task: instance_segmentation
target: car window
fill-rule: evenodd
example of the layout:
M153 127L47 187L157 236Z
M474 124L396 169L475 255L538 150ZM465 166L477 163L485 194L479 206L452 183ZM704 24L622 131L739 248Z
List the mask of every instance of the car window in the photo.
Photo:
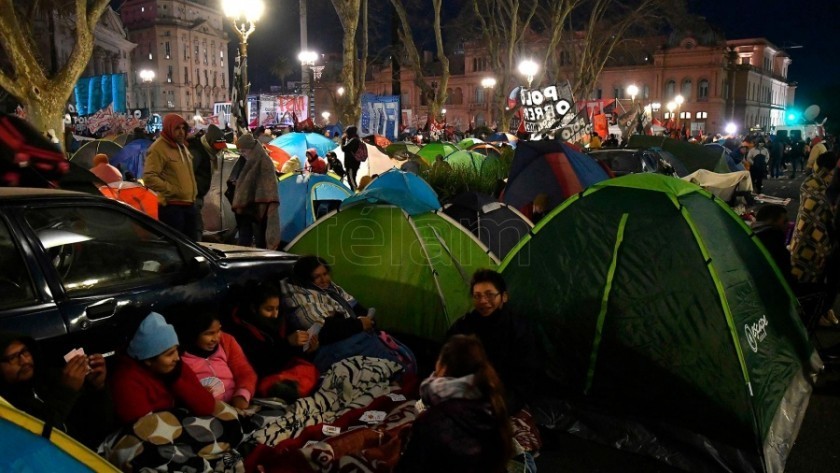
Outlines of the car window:
M111 287L127 285L136 286L160 281L164 277L179 273L184 268L184 261L175 242L145 226L129 216L116 210L99 207L59 207L47 208L40 207L27 210L25 218L39 239L68 294L83 293Z
M0 267L2 271L0 275L0 310L10 309L32 303L36 301L35 290L21 252L13 240L9 229L5 222L0 221Z

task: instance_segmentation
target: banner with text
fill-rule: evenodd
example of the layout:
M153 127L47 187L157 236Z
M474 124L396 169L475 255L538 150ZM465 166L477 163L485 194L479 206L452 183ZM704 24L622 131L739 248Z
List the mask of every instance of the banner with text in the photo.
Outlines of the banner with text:
M359 132L360 136L375 134L384 136L390 140L396 141L399 135L400 113L400 97L396 95L390 96L379 96L367 93L362 95L361 100L361 117L359 127Z
M544 136L550 135L565 141L575 141L589 132L589 125L585 113L579 113L575 105L570 84L567 82L563 84L547 86L539 89L531 89L521 88L519 92L519 100L524 126L524 130L532 135L532 139L540 139Z

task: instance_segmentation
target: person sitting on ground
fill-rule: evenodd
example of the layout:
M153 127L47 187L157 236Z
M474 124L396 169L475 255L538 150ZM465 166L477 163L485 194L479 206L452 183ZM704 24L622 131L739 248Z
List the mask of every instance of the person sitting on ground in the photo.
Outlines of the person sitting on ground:
M124 356L120 359L111 383L113 397L116 403L116 413L119 420L129 425L149 413L172 409L177 406L186 407L194 416L208 416L214 413L216 401L211 393L202 386L193 370L187 365L181 362L178 348L179 342L173 326L167 323L163 316L152 311L141 323L131 340Z
M290 322L295 329L307 330L315 324L322 324L318 339L322 345L342 340L356 333L373 330L373 319L368 316L368 309L331 280L331 268L323 258L311 254L300 258L295 264L292 277L282 280L280 286L284 305L289 311Z
M309 395L317 384L319 373L313 364L303 358L307 354L313 353L319 346L319 337L302 330L288 331L285 317L281 317L280 289L272 283L252 283L246 290L245 300L234 310L228 332L239 341L247 357L251 362L258 375L257 394L261 397L277 397L290 402L298 398Z
M330 266L319 256L309 255L300 258L295 264L292 277L281 281L282 302L287 310L290 324L297 330L315 330L319 337L320 348L314 354L313 362L320 372L326 371L335 362L351 356L367 356L387 359L402 364L413 377L416 368L414 355L407 347L390 337L375 330L373 318L374 310L365 308L352 296L339 286L332 282Z
M203 310L194 315L183 317L176 326L179 339L184 341L182 360L197 376L200 382L213 396L216 400L225 402L238 409L247 409L256 391L257 375L236 339L231 335L222 331L222 325L217 314L208 310Z
M0 396L17 408L49 424L66 432L90 447L96 447L112 427L113 407L107 392L104 388L107 374L105 360L101 354L85 355L79 354L68 360L61 371L51 370L43 365L35 341L27 336L0 331L0 371L2 375L0 382Z
M322 159L318 156L317 150L313 148L309 148L306 152L307 161L305 170L317 174L327 174L327 163Z
M512 313L505 305L508 301L509 296L503 276L494 270L480 269L475 272L470 283L470 287L474 310L456 320L447 333L447 338L460 334L474 334L482 341L490 361L506 387L507 405L511 414L515 414L526 405L534 389L537 374L535 369L539 365L536 353L536 341L531 327L527 320Z
M339 177L339 181L343 179L346 173L342 164L340 160L338 160L336 153L331 151L326 154L328 170L334 173Z
M122 174L120 172L117 168L109 163L109 159L107 155L103 153L98 153L93 160L93 166L90 170L95 176L107 184L114 182L118 182L123 180Z
M782 274L789 283L793 281L791 273L791 256L786 245L786 240L788 224L788 213L784 206L776 204L766 204L759 209L756 215L756 221L752 224L752 229L758 238L764 245L779 268Z
M420 391L423 410L412 425L409 440L394 472L399 473L441 471L454 471L492 473L506 471L506 466L513 454L512 430L507 414L502 383L490 362L480 340L476 336L457 335L450 338L441 350L434 373L421 384Z

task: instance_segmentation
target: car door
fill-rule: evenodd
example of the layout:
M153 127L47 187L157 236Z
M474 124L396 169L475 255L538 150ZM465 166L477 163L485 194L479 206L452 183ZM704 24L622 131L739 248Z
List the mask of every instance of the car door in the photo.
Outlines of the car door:
M37 338L48 338L64 335L66 330L65 324L46 282L35 261L33 249L4 213L0 213L0 330L8 332L25 333Z
M39 250L38 261L66 326L68 337L67 343L87 343L86 351L94 345L103 349L112 349L133 333L136 323L151 310L164 312L169 306L180 305L185 312L193 304L212 303L221 298L225 288L224 280L214 270L196 271L197 267L207 267L206 254L172 230L127 207L105 201L81 200L75 203L54 201L31 204L21 210L20 219Z

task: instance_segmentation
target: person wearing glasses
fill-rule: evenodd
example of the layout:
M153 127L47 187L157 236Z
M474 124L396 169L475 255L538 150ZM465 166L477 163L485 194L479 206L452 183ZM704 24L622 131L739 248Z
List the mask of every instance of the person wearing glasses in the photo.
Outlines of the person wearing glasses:
M537 372L536 344L532 329L527 320L511 312L506 305L509 299L506 283L500 273L487 269L479 269L473 274L470 286L474 310L455 321L447 333L447 339L457 335L475 335L480 339L487 353L488 358L498 374L505 388L508 413L515 414L527 404L529 395L534 389Z
M113 407L105 387L106 375L106 364L102 355L77 355L69 360L60 371L42 365L34 339L23 335L0 332L0 396L17 408L69 434L90 447L95 447L105 436L113 425Z
M192 157L186 143L189 127L185 119L177 114L171 113L164 117L161 135L148 149L144 164L143 179L146 186L157 193L158 201L158 214L159 220L178 230L190 239L195 240L197 211L195 203L198 192Z

